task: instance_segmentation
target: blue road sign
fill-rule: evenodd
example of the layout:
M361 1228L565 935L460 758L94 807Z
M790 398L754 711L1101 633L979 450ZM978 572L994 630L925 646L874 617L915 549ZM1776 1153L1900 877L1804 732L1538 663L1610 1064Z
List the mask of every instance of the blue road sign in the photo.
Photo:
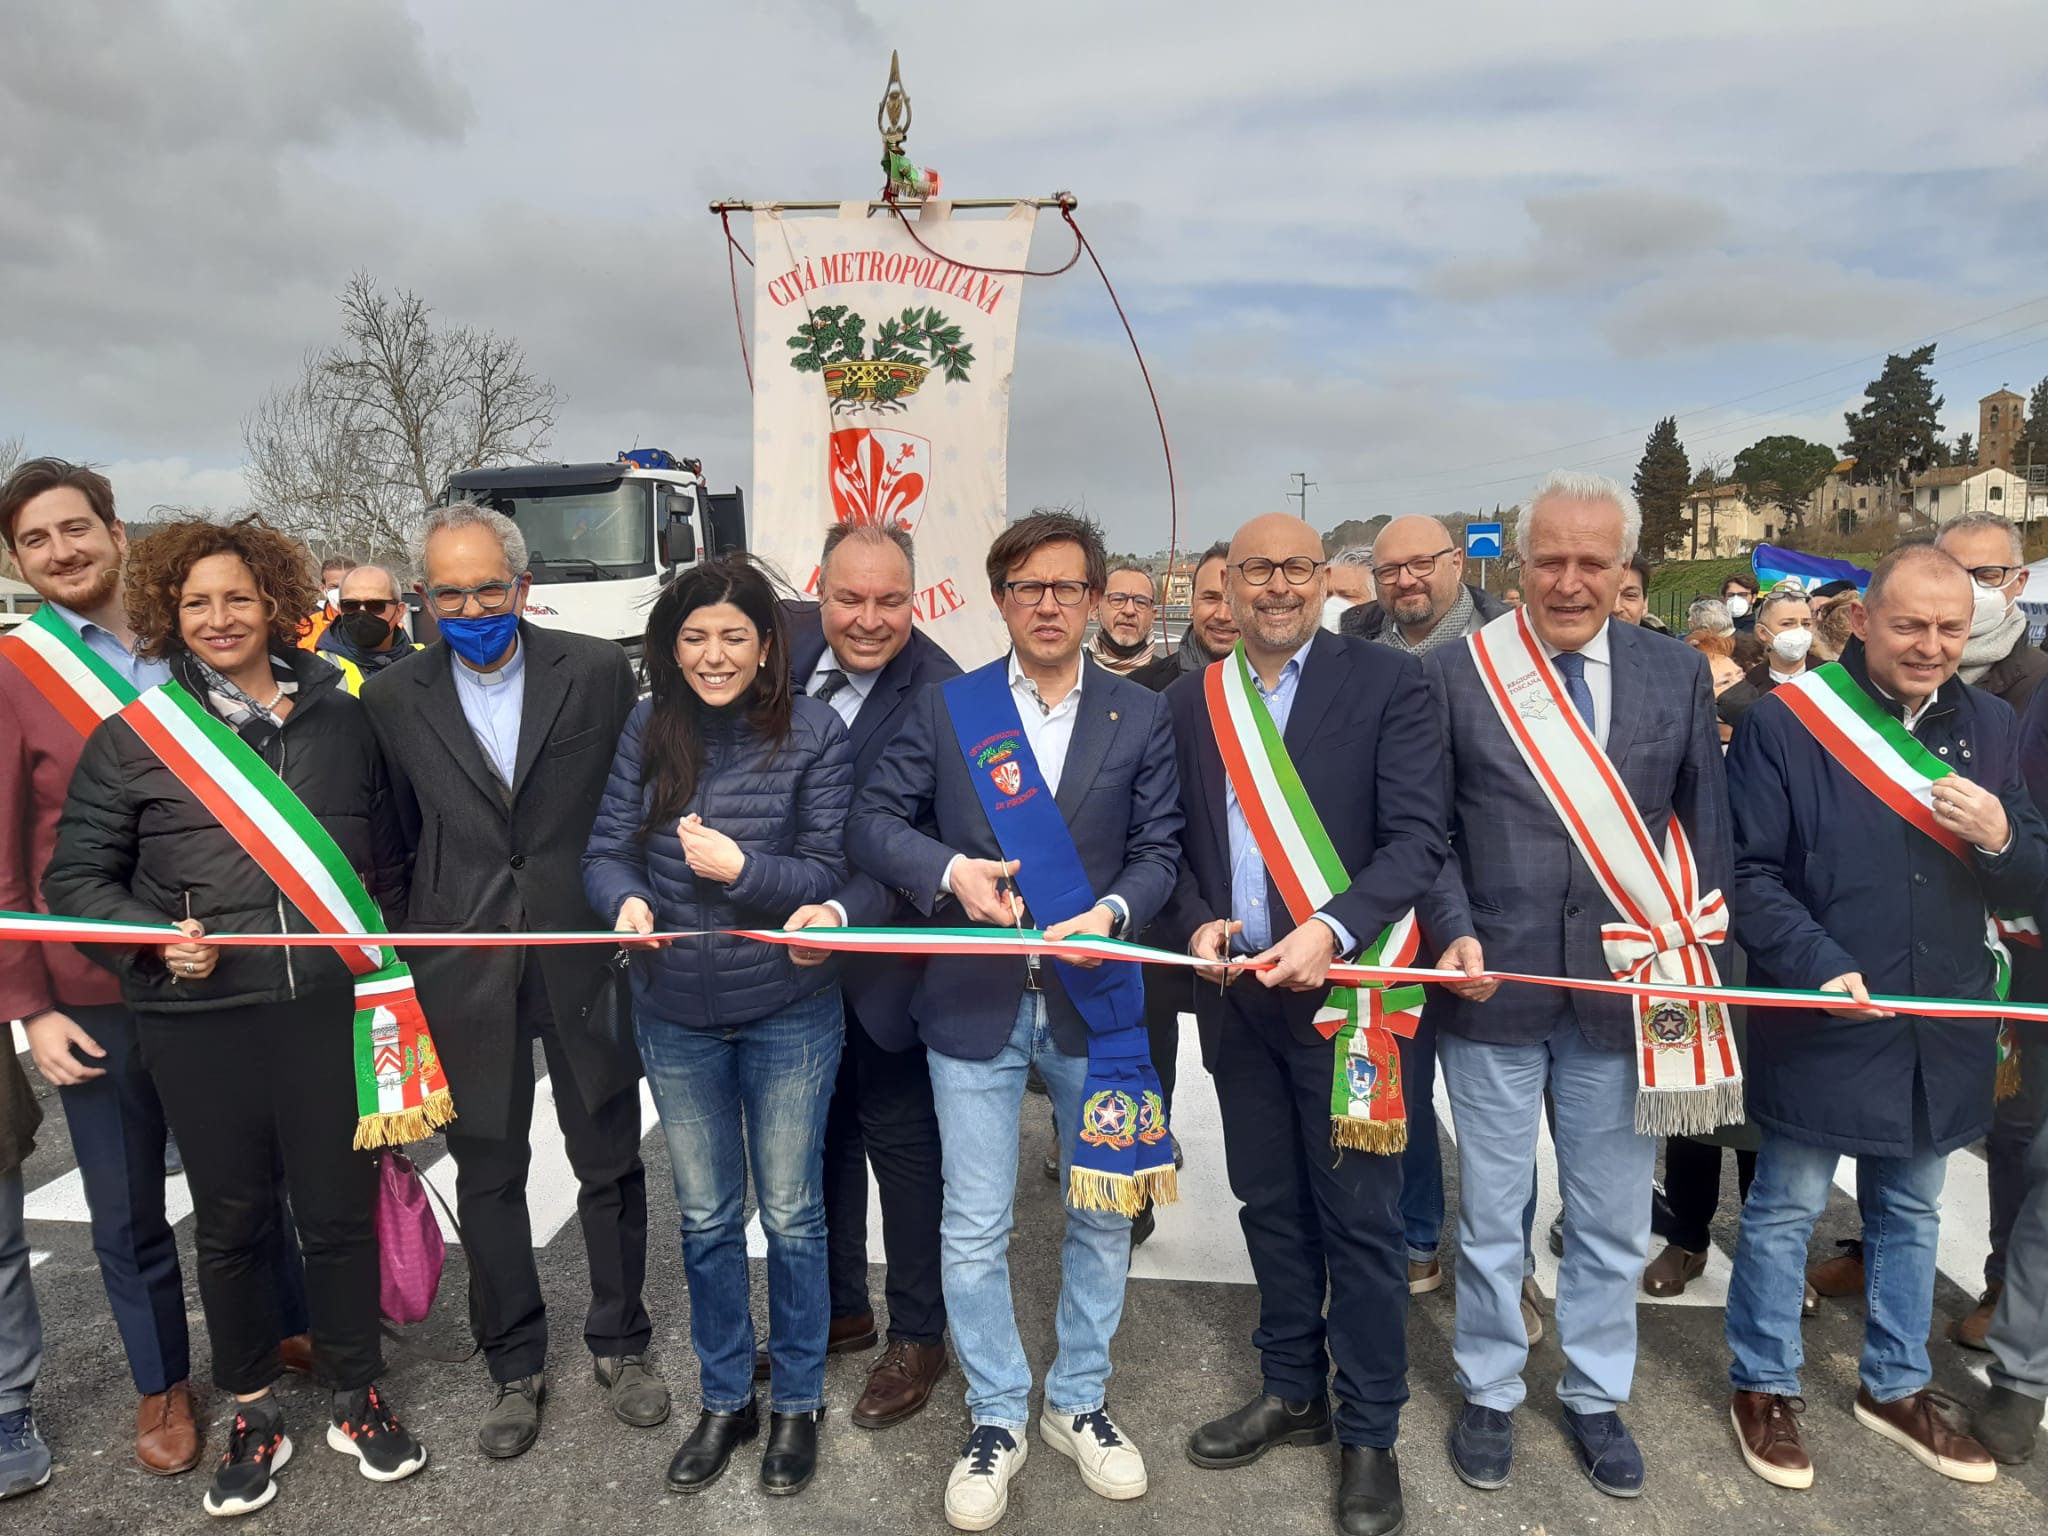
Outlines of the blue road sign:
M1465 554L1468 559L1498 559L1502 557L1503 523L1497 521L1483 523L1473 522L1465 527Z

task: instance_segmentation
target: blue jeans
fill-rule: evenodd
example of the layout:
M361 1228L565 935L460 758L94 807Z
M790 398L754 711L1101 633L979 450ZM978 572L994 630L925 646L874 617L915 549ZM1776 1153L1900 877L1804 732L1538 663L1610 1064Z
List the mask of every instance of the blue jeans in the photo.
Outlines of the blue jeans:
M1400 1209L1409 1261L1426 1264L1436 1256L1441 1238L1445 1207L1440 1140L1433 1094L1436 1074L1437 1030L1426 1006L1406 1058L1409 1069L1404 1094L1408 1118L1408 1143L1401 1156L1402 1186Z
M12 1413L27 1407L39 1373L43 1349L43 1334L31 1275L30 1252L25 1233L23 1174L19 1166L0 1175L0 1413Z
M1470 1403L1506 1412L1523 1401L1528 1338L1520 1310L1520 1288L1528 1253L1527 1220L1546 1082L1551 1090L1567 1236L1555 1310L1556 1332L1567 1363L1556 1393L1566 1407L1581 1414L1615 1410L1629 1398L1636 1351L1636 1286L1647 1255L1656 1140L1634 1131L1635 1063L1630 1052L1594 1049L1569 1019L1545 1042L1527 1045L1487 1044L1445 1032L1438 1040L1440 1060L1458 1131L1460 1195L1454 1354L1459 1385Z
M822 1179L824 1126L843 1039L840 993L834 985L753 1022L719 1029L685 1028L640 1018L636 1031L646 1075L664 1126L681 1218L682 1248L691 1307L692 1344L699 1359L702 1407L711 1412L737 1412L753 1398L754 1335L743 1219L749 1165L766 1240L773 1412L795 1413L821 1408L829 1313L829 1281Z
M1811 1231L1826 1205L1840 1152L1808 1145L1765 1127L1748 1198L1742 1209L1725 1322L1732 1384L1739 1390L1798 1396L1803 1355L1801 1325L1804 1274ZM1910 1396L1932 1380L1927 1341L1932 1319L1940 1199L1947 1158L1932 1151L1923 1107L1917 1113L1911 1157L1857 1157L1857 1184L1864 1217L1867 1318L1859 1372L1862 1383L1881 1404Z
M1034 1059L1047 1086L1060 1148L1062 1190L1066 1189L1086 1074L1086 1058L1061 1054L1051 1036L1042 992L1025 991L1011 1036L992 1059L975 1061L929 1052L929 1065L942 1138L945 1191L941 1230L944 1295L954 1346L968 1385L966 1400L973 1421L1023 1434L1028 1419L1031 1371L1015 1321L1007 1259L1018 1165L1020 1108L1029 1068ZM1120 1321L1130 1249L1130 1221L1112 1212L1082 1211L1066 1208L1055 1361L1045 1380L1045 1404L1056 1415L1080 1415L1102 1408L1110 1369L1109 1344Z

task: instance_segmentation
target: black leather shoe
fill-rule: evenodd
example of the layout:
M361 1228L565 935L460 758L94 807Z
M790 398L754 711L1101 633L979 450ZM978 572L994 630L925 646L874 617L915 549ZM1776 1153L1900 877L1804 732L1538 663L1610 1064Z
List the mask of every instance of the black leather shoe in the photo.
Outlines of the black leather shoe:
M760 1470L760 1483L764 1493L778 1496L795 1495L809 1485L816 1471L818 1427L826 1411L820 1410L792 1413L772 1412L768 1440Z
M1333 1436L1327 1399L1320 1397L1310 1402L1291 1402L1266 1393L1231 1414L1201 1426L1188 1440L1187 1457L1195 1466L1211 1469L1229 1469L1251 1464L1276 1445L1314 1446L1327 1443Z
M494 1385L493 1400L480 1420L476 1436L478 1448L485 1456L495 1459L508 1459L523 1454L538 1440L541 1424L541 1406L547 1394L544 1373L537 1373L532 1376Z
M1395 1536L1404 1529L1405 1516L1395 1450L1347 1446L1342 1448L1336 1519L1337 1529L1346 1536Z
M699 1492L715 1483L726 1469L736 1447L756 1439L760 1429L757 1403L751 1398L743 1409L736 1412L702 1411L695 1428L673 1457L667 1471L666 1484L671 1491L688 1494Z

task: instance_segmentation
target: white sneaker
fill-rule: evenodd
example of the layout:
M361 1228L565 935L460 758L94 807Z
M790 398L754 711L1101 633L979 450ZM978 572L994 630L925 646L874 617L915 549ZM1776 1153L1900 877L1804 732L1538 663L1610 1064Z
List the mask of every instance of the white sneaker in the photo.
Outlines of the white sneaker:
M1118 1429L1104 1408L1079 1416L1056 1414L1049 1406L1043 1410L1039 1424L1041 1440L1076 1463L1084 1482L1094 1493L1111 1500L1134 1499L1147 1493L1148 1479L1142 1456Z
M945 1513L950 1526L963 1531L985 1531L1000 1522L1007 1511L1009 1485L1027 1461L1028 1444L1023 1437L995 1425L976 1424L972 1430L961 1455L949 1474L945 1498Z

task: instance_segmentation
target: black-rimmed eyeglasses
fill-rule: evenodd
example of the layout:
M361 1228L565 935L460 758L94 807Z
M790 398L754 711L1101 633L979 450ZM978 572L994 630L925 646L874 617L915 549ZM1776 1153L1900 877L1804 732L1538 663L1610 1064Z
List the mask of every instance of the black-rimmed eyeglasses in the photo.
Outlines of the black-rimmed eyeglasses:
M1371 573L1376 585L1389 586L1396 582L1403 572L1421 581L1432 575L1438 561L1456 552L1455 545L1433 554L1418 556L1404 562L1392 563L1374 567Z
M1295 586L1306 585L1327 562L1300 556L1278 562L1258 557L1249 558L1229 566L1250 586L1262 588L1269 584L1276 572L1283 574L1288 584Z
M2008 584L2016 574L2026 568L2022 564L2006 565L1986 565L1968 568L1968 573L1977 585L1990 589L1999 589Z
M1024 580L1004 582L1001 586L1011 599L1022 607L1035 608L1039 606L1047 592L1051 592L1058 606L1069 608L1082 604L1091 590L1089 582L1069 580L1050 582Z

